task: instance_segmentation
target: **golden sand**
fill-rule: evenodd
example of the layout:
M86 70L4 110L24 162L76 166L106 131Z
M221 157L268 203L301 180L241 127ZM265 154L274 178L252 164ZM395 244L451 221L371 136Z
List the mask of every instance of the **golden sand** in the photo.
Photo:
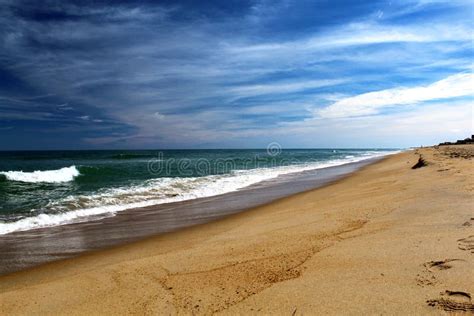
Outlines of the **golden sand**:
M211 223L127 245L49 264L0 278L0 314L211 314L280 314L285 315L318 314L439 314L448 311L474 313L474 237L474 167L473 163L474 145L421 149L398 154L366 167L344 179L319 189L296 195ZM428 165L417 169L411 169L421 154Z

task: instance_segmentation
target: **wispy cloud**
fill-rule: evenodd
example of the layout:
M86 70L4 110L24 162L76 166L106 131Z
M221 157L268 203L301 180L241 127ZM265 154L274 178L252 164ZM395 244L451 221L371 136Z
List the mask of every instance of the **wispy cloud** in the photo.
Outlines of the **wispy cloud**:
M365 93L355 96L342 99L323 109L317 111L320 117L325 118L334 118L360 116L369 115L378 113L384 108L402 105L416 104L421 102L467 96L474 94L474 75L471 73L460 73L446 78L428 85L408 88L397 88Z
M313 89L324 87L333 86L340 84L348 80L344 79L337 79L333 80L308 80L297 82L276 83L268 84L242 85L226 90L229 94L240 97L245 97L262 95L275 94L284 94L291 93Z
M278 42L261 44L236 46L230 46L229 51L237 53L281 53L286 51L290 52L319 51L351 46L370 45L389 43L430 43L450 41L470 41L472 38L472 32L470 28L462 23L448 22L437 25L431 25L431 27L427 24L400 26L393 26L381 24L375 21L368 21L366 22L354 23L342 26L337 29L323 34L319 34L295 41Z
M390 115L385 111L395 107L403 112L424 111L412 105L467 96L472 67L472 4L465 2L420 1L322 2L279 1L231 2L225 6L204 2L178 2L172 5L161 3L124 1L112 6L102 2L80 5L64 2L51 4L7 0L0 16L0 70L6 79L0 87L0 124L12 125L32 121L31 128L53 131L56 125L83 131L84 146L116 144L127 147L161 147L228 146L233 142L259 144L267 137L287 138L288 126L301 137L295 137L294 147L308 139L318 146L319 140L304 133L315 112L317 118L310 129L313 133L348 130L340 126L342 119L352 118L351 129L362 123L360 116Z

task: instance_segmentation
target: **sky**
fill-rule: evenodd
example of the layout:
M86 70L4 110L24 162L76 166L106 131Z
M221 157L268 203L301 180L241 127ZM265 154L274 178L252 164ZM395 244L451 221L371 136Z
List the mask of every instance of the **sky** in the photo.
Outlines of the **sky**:
M270 142L278 142L284 148L344 147L349 148L388 147L404 148L466 138L473 133L473 50L474 5L472 1L409 0L405 1L279 0L175 1L40 1L0 0L0 150L88 149L231 148L265 148Z

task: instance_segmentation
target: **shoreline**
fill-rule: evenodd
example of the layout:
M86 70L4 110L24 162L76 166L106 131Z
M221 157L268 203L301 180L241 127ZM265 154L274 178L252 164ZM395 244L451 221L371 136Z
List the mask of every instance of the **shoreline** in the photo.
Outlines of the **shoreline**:
M365 166L383 159L387 155L339 165L303 171L282 175L277 178L260 182L236 191L208 197L154 205L145 207L128 209L117 213L113 216L101 217L103 216L91 217L87 220L14 232L0 236L0 251L5 254L0 260L0 275L6 274L27 269L50 262L69 258L93 251L97 251L126 244L158 235L165 234L192 226L214 221L244 211L299 193L321 187L335 181L341 177L345 177Z
M131 313L202 314L247 314L264 313L300 315L315 312L331 314L392 313L421 313L449 311L474 311L470 296L474 295L473 256L474 218L472 213L473 185L472 146L425 148L392 155L319 188L289 196L216 221L100 251L18 272L0 277L0 311L7 314L56 313L127 314ZM412 170L420 155L429 163L425 167ZM467 152L464 156L456 154L461 148Z
M17 157L13 152L4 158L7 166L17 159L34 161L35 168L30 165L25 172L11 165L12 171L0 171L1 194L26 195L25 203L16 203L12 200L6 200L6 206L0 208L4 214L4 220L0 222L0 236L16 232L70 224L108 217L127 210L217 196L245 189L263 182L272 182L287 175L347 164L384 156L398 151L374 149L361 152L354 152L350 149L329 152L315 148L310 154L300 150L274 156L267 153L266 161L260 164L261 153L243 149L242 159L236 157L237 151L222 153L221 149L204 153L198 161L207 163L205 170L194 166L184 169L176 165L176 159L184 163L196 158L189 158L178 151L166 153L172 158L142 161L146 157L153 157L150 153L140 154L136 152L96 156L94 151L86 151L82 156L77 154L68 157L60 164L56 164L56 168L51 165L55 161L54 157ZM223 167L231 172L219 173L223 160L222 155L227 155L229 164ZM114 173L121 174L114 180L107 175L107 168L115 169ZM30 209L22 209L21 204L30 203ZM104 180L96 177L105 172ZM164 152L155 152L157 156L164 156ZM39 162L44 159L50 163L43 164ZM100 184L93 188L92 182ZM63 152L54 154L60 157ZM127 163L122 165L124 158ZM40 193L35 199L35 193Z
M72 208L67 208L61 212L50 213L45 207L44 212L36 214L38 210L34 208L29 211L37 215L20 217L13 221L4 220L0 225L0 236L23 231L27 231L77 223L102 218L111 217L120 212L143 208L156 207L160 205L213 197L258 186L262 183L271 183L287 176L296 175L332 167L336 167L376 159L399 151L372 152L367 156L362 156L347 155L343 158L333 158L326 160L310 160L305 163L293 164L279 164L274 160L271 165L246 169L236 169L224 174L208 174L204 171L202 176L192 177L174 175L171 182L163 186L157 183L149 187L145 186L148 181L170 180L168 177L148 178L142 179L141 184L128 185L123 187L111 188L99 194L102 188L96 189L95 193L89 192L89 195L84 195L85 203L82 207ZM49 170L37 170L32 172L14 171L0 171L0 178L4 177L7 183L18 183L22 185L32 183L48 183L73 184L80 179L79 183L89 176L88 168L94 168L94 159L90 166L82 165L75 161L70 161L67 167ZM151 190L165 191L168 193L162 195L151 192L152 197L137 199L131 201L126 199L120 200L112 192L119 189L132 196ZM98 203L89 203L95 199L101 199L108 195L111 200L104 204ZM180 180L203 180L196 184L180 183ZM180 186L192 186L186 190L178 191ZM218 159L213 162L215 168L220 163ZM65 202L58 197L58 206ZM154 170L148 170L147 173L154 174ZM189 170L182 170L183 174ZM219 184L212 187L212 183ZM70 202L75 200L72 196ZM258 154L254 159L258 160ZM174 158L170 158L171 164ZM246 181L245 177L251 178ZM154 161L150 159L149 164ZM171 191L166 191L169 187ZM237 183L229 185L233 182Z

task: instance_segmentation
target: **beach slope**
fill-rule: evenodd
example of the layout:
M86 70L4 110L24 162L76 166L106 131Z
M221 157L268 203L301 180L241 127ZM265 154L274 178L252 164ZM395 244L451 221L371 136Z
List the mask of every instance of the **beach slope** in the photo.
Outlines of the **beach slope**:
M474 145L418 149L390 156L328 186L289 197L221 220L112 249L97 252L0 277L0 314L250 314L265 313L294 315L319 313L332 314L389 314L400 313L417 314L453 312L474 313L474 226Z

